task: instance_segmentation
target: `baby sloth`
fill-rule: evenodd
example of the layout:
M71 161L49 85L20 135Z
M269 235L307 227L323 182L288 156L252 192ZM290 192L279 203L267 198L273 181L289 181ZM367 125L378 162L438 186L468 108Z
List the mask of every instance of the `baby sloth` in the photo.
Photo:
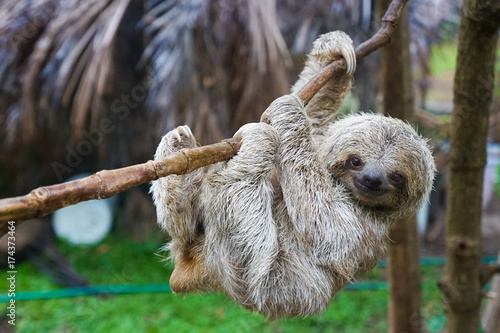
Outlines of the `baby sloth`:
M169 176L152 182L152 191L160 226L168 231L172 239L167 247L176 266L170 280L172 290L177 293L222 291L249 310L257 311L270 318L304 316L317 314L325 310L334 296L349 283L374 267L385 254L388 229L394 221L415 211L431 189L435 168L432 156L426 142L407 124L399 120L372 114L349 116L332 123L336 110L349 90L355 65L354 50L350 38L342 32L332 32L317 39L299 80L292 90L296 91L324 66L342 56L346 59L348 70L345 75L330 82L313 98L307 108L293 93L274 100L262 117L267 123L246 124L236 133L242 140L242 147L233 159L180 176ZM195 147L196 141L188 127L182 126L164 135L154 158L159 159L183 148Z

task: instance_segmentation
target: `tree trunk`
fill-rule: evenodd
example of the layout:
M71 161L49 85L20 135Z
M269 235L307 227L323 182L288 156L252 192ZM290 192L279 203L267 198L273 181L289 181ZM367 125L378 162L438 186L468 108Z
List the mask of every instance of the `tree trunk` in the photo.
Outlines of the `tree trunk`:
M418 252L418 239L415 214L411 217L397 221L392 227L389 234L391 240L388 251L388 275L390 296L388 314L389 332L399 333L402 332L422 332L425 324L421 316L420 306L421 300L419 255Z
M397 221L391 228L389 234L390 241L388 248L388 273L390 296L388 314L389 332L421 332L420 301L421 297L420 288L420 273L418 249L418 239L415 214L413 216ZM382 50L382 86L384 99L383 108L385 114L412 122L414 105L413 98L411 64L409 48L408 10L405 9L402 14L399 26L395 31L388 46ZM391 1L380 0L379 12L384 12Z
M452 117L450 162L450 176L448 194L448 209L446 221L447 229L446 241L447 245L447 257L445 270L439 285L445 296L448 308L447 332L474 333L478 332L481 291L479 275L481 252L481 207L483 176L486 159L486 144L489 110L491 104L494 75L494 64L500 11L498 1L489 0L464 0L462 6L462 14L459 34L457 66L454 83L454 105Z

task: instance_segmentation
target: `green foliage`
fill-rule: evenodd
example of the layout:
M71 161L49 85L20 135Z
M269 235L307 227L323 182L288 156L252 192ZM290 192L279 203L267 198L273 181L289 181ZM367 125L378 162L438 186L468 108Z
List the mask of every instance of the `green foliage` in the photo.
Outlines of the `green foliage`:
M169 293L91 296L60 299L17 301L17 318L16 327L19 332L206 332L348 332L387 332L386 314L388 303L388 290L342 291L332 302L328 310L323 315L267 322L261 315L248 312L223 295L217 294L181 296ZM109 238L98 246L77 247L66 244L59 244L61 251L68 256L76 269L94 285L167 283L172 267L155 254L160 246L146 243L140 244ZM439 322L444 310L444 304L441 293L435 287L440 275L440 268L426 266L424 270L425 279L423 285L424 313L433 332L437 332L440 325L434 323ZM60 289L39 273L29 262L18 266L17 291ZM384 269L377 268L367 274L366 279L380 281L384 278Z
M360 108L360 104L359 99L355 97L352 93L350 93L343 102L338 111L340 115L341 114L347 115L348 114L355 113L359 112Z
M495 71L496 73L500 72L500 48L497 48L496 57L497 61L495 63Z
M453 43L446 43L448 44L436 45L431 46L430 66L431 74L438 74L448 72L453 72L456 67L457 53L458 51L457 44Z
M500 163L497 168L497 178L495 183L494 186L497 196L500 197Z

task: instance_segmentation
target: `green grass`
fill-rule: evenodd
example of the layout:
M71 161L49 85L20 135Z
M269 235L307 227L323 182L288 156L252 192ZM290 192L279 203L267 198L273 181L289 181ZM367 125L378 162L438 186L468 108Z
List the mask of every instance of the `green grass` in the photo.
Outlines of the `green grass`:
M361 291L345 291L336 296L328 310L320 316L273 321L267 321L261 315L248 312L223 295L215 294L181 296L168 293L94 296L85 296L62 299L18 301L16 329L20 332L257 332L387 332L386 314L388 301L388 290L363 290ZM60 250L68 256L76 269L94 285L167 283L172 266L161 262L159 257L155 254L158 246L150 244L135 244L128 241L109 238L99 246L75 247L59 243ZM428 267L424 271L427 277L424 281L424 314L431 322L443 313L444 303L440 302L441 295L435 287L440 275L440 268ZM17 283L17 291L27 291L56 289L60 287L53 284L45 277L36 272L31 263L24 263L18 266ZM367 275L367 280L383 280L384 270L376 269ZM440 327L438 322L436 329Z

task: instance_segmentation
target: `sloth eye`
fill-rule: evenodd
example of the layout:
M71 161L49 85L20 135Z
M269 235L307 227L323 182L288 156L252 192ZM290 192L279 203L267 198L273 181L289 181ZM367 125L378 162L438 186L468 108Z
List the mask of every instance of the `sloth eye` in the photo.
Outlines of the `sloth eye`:
M404 183L406 178L405 177L405 176L400 173L396 172L393 172L389 177L389 178L394 184L399 185Z
M363 164L362 160L357 156L354 156L350 157L350 166L357 169L360 168Z

